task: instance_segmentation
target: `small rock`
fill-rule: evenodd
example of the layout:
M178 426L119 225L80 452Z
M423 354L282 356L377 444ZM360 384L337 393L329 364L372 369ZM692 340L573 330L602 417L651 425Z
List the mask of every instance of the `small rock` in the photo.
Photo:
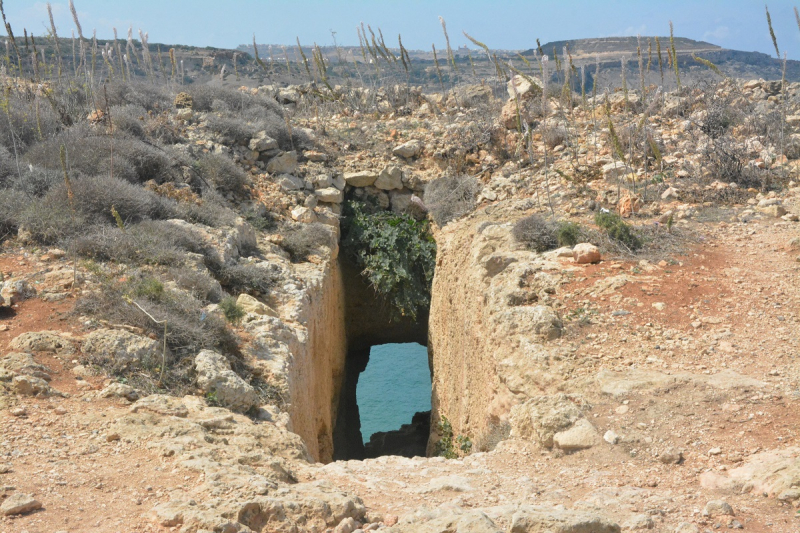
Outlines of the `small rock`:
M16 407L9 410L9 412L12 416L19 417L23 417L27 416L27 409L23 406L19 406L21 407Z
M351 517L347 517L338 524L334 530L334 533L353 533L358 527L358 523Z
M603 437L604 441L610 444L614 445L618 443L620 439L619 435L617 434L612 430L608 430L604 435Z
M703 511L703 515L709 517L713 517L722 515L729 516L733 516L734 512L732 508L728 503L723 500L712 500L707 503Z
M393 149L393 154L402 157L406 158L410 158L418 156L422 151L423 147L423 143L417 140L411 140L398 146Z
M365 187L373 185L378 178L378 174L371 171L360 171L362 172L346 173L344 175L344 179L347 185L355 187Z
M729 528L734 529L744 529L744 526L737 520L732 520L728 525Z
M344 196L342 191L334 187L329 187L325 188L319 189L315 191L316 198L321 202L338 204L343 202Z
M713 456L719 455L723 452L722 451L720 447L714 447L708 451L708 455Z
M317 221L317 217L315 212L311 209L302 206L296 208L291 211L291 215L294 220L298 222L305 223L312 223Z
M573 257L576 263L581 264L596 263L601 260L601 255L599 249L595 246L589 243L579 243L573 249Z
M12 383L12 390L18 394L27 396L31 396L48 393L50 388L45 380L31 376L24 375L14 376Z
M399 516L392 514L388 514L383 518L383 523L387 526L389 527L393 526L397 524L399 520Z
M290 152L285 152L272 158L267 165L266 169L269 174L291 174L297 168L298 162L297 154L294 150Z
M659 311L664 311L666 308L666 304L663 302L656 302L652 304L652 306L653 308Z
M121 437L120 437L119 433L110 433L105 436L107 442L110 442L119 441Z
M277 317L278 313L266 304L262 302L250 295L243 293L237 298L237 303L245 312L259 315Z
M31 495L22 493L17 493L6 498L0 506L0 514L7 516L30 513L29 512L42 508L42 504Z
M571 427L564 431L556 433L553 437L554 444L559 448L566 451L575 451L589 448L598 443L599 437L596 430L588 420L581 418Z
M401 189L403 188L402 177L402 171L400 167L392 165L386 167L382 170L374 184L375 187L382 190L390 190Z
M678 199L678 190L672 187L668 187L661 195L661 199L664 200Z
M673 448L670 448L660 454L658 458L661 463L666 464L679 464L683 461L683 456L682 452Z
M759 211L764 214L775 218L779 218L787 214L787 210L783 206L779 205L771 205L763 208L758 208L758 212Z
M777 499L781 501L795 501L800 499L800 489L794 488L789 489L785 490L778 495Z
M204 393L213 394L219 404L232 410L245 412L258 402L258 395L252 386L231 370L230 364L224 356L211 350L203 350L195 357L195 366L197 373L197 384Z
M694 524L686 522L681 522L676 528L674 533L699 533L700 531L699 527Z
M62 406L58 406L54 409L54 413L58 415L63 415L67 414L68 411Z
M138 391L129 385L117 382L113 382L106 387L98 394L103 398L116 397L123 398L129 401L133 402L139 399L140 395Z
M630 409L628 405L621 405L615 408L615 413L621 415L628 414L629 410Z
M271 137L264 131L260 131L249 141L249 146L250 150L261 152L265 151L279 149L278 141Z
M9 465L5 464L0 464L0 474L5 474L11 472L11 468Z

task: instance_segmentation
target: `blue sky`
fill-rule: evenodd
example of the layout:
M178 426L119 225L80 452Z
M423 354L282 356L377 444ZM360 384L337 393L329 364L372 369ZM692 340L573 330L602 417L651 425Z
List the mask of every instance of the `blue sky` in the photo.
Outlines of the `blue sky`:
M591 37L668 34L670 20L674 22L676 35L715 43L728 48L774 54L766 22L763 2L758 0L583 0L510 0L506 1L470 0L352 0L348 1L316 0L116 0L74 0L85 34L96 28L99 38L109 38L115 25L122 36L130 25L148 32L151 43L183 44L232 48L251 41L254 32L259 43L292 44L298 36L303 44L332 44L331 30L336 31L339 44L357 45L356 26L362 21L382 30L388 44L394 45L399 32L406 48L429 49L433 42L438 48L444 44L438 17L445 17L453 46L468 44L461 32L465 30L493 48L524 49L534 46L537 37L543 43L554 40ZM791 59L800 59L800 35L793 12L794 2L772 0L769 5L781 52L786 51ZM15 34L21 35L24 27L38 35L44 34L47 17L45 3L26 0L4 0L6 14ZM74 28L66 0L52 0L58 33L67 37Z

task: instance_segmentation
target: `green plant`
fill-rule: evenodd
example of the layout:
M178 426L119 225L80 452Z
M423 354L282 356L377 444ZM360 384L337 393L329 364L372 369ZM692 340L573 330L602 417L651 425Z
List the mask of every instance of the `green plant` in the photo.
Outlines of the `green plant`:
M235 325L239 324L246 314L245 310L237 302L236 298L232 297L226 297L219 302L219 307L227 321Z
M393 318L407 317L414 320L430 306L430 290L435 266L436 246L426 221L417 221L409 215L393 213L379 210L371 211L364 203L350 202L345 206L342 245L344 251L353 259L375 291L390 303Z
M162 299L164 295L164 285L158 279L151 277L145 277L136 281L131 292L133 297L144 298L149 300L158 301Z
M438 424L437 429L441 436L439 441L435 443L435 455L441 457L448 459L456 459L461 455L465 455L470 453L473 447L473 443L469 437L464 435L454 436L453 429L451 424L447 417L442 416Z
M625 222L618 214L607 212L598 212L595 216L595 222L597 226L604 230L610 238L625 246L632 251L638 250L642 244L641 240L634 232L630 225Z
M560 246L574 246L582 241L583 233L581 227L579 224L572 222L559 222L556 231L556 238Z

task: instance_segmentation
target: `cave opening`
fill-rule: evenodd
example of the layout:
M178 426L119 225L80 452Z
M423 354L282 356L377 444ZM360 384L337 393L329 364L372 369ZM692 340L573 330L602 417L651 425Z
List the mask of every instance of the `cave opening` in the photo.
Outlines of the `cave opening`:
M425 456L430 429L431 367L427 348L428 326L428 312L421 313L415 320L393 318L386 306L360 274L359 269L342 254L340 260L345 296L347 354L333 433L333 460L360 460L384 455ZM394 420L395 426L375 425L375 420ZM386 414L400 415L401 404L407 408L404 420ZM366 418L362 422L362 411Z
M425 455L430 428L431 392L431 379L427 348L417 343L398 343L373 346L370 350L370 357L366 367L359 377L356 391L362 437L367 458L383 455L398 455L411 457Z

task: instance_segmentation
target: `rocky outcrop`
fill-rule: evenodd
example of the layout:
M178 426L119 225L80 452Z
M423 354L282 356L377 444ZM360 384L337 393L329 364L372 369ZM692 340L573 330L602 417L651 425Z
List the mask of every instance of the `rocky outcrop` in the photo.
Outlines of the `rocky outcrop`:
M210 350L203 350L195 357L195 369L197 373L197 382L200 389L217 403L232 410L242 412L249 410L258 402L258 397L253 387L231 370L230 364L224 356Z
M552 357L548 342L560 336L562 323L553 307L551 294L559 284L559 273L565 265L554 263L538 254L521 249L511 235L511 225L477 218L451 224L437 233L438 263L433 285L430 327L430 349L433 371L433 429L442 415L452 422L454 433L478 438L491 431L490 426L498 420L507 420L512 406L551 387L559 378L556 368L546 363Z

